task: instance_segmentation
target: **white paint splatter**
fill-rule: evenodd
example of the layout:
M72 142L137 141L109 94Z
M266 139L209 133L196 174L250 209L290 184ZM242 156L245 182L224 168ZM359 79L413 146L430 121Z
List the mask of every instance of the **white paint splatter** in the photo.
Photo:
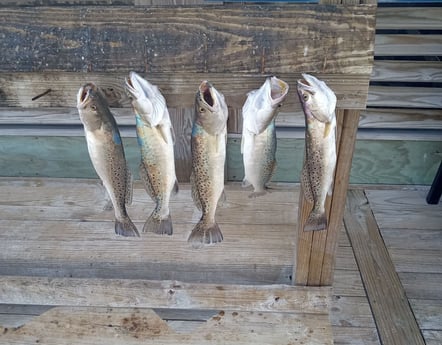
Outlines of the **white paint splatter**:
M305 46L304 49L304 56L305 58L308 54L308 50L309 50L308 46Z

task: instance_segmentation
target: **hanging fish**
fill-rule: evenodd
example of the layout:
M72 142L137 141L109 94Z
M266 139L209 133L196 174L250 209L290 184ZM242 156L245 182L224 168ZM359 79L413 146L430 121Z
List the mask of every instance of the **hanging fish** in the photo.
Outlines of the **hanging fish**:
M298 95L304 112L306 125L305 144L305 162L302 170L301 181L306 199L313 204L313 208L307 219L304 227L304 231L323 230L327 228L327 218L325 208L325 203L327 195L331 195L334 177L334 173L336 162L336 118L335 114L336 102L336 97L332 90L322 81L308 74L303 74L303 80L298 80L297 87Z
M131 72L125 83L126 90L132 100L132 105L135 112L138 143L141 151L140 175L147 193L155 203L155 208L143 227L143 232L172 235L173 229L170 213L169 204L171 193L178 193L178 185L175 172L174 153L174 134L165 100L158 88L134 72Z
M218 203L224 194L224 168L226 153L227 123L228 113L227 106L223 95L216 90L208 81L203 81L200 85L196 94L195 109L195 117L191 137L192 169L191 175L192 197L197 207L203 212L200 220L193 229L188 241L196 244L201 243L209 244L223 241L223 237L219 227L215 220L215 215Z
M109 108L108 104L104 96L97 86L93 83L87 83L79 89L77 97L77 108L84 127L90 158L96 171L109 195L115 212L115 231L118 235L127 236L140 236L137 230L127 213L125 205L131 203L132 197L132 179L131 174L126 162L122 141L115 119Z
M266 194L267 184L270 180L276 168L276 158L275 158L277 143L276 139L275 120L281 106L287 95L289 88L288 84L282 80L275 77L269 77L259 89L249 92L247 99L242 109L243 125L241 148L245 172L245 175L242 186L245 187L252 185L255 191L249 197L256 197Z

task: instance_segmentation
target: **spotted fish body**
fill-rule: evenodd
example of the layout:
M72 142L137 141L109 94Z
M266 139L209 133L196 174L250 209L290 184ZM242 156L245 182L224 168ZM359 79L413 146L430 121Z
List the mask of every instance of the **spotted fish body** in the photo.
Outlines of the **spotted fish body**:
M307 74L303 74L303 80L298 80L297 91L305 115L306 127L305 152L305 160L302 172L301 181L306 199L313 204L313 208L307 219L304 227L304 231L323 230L327 228L327 218L325 209L325 205L327 194L331 196L336 160L336 118L335 113L336 101L336 97L332 90L322 81L313 76Z
M137 230L127 213L125 205L131 203L132 195L132 181L131 174L126 162L125 156L120 134L115 120L111 112L104 96L96 85L92 83L88 83L79 89L77 97L77 108L84 127L90 158L96 171L108 193L114 209L115 215L115 231L118 235L127 236L140 236Z
M279 108L287 95L289 88L287 83L275 77L269 77L259 89L250 92L244 105L242 110L243 118L243 126L241 148L243 159L245 174L243 185L245 187L252 185L255 191L249 197L260 196L266 194L267 186L276 168L276 158L275 158L277 142L276 141L275 118L279 112Z
M174 153L174 136L169 114L165 100L158 88L132 71L126 81L126 90L131 98L136 118L136 126L138 143L141 151L140 176L147 192L155 203L155 207L143 228L143 232L172 235L173 229L169 206L171 193L179 191L175 172Z
M226 152L226 143L227 131L226 127L228 114L227 106L223 95L216 90L208 81L203 81L200 85L196 95L195 108L195 118L192 130L191 141L192 165L191 182L193 199L197 207L203 212L200 220L193 229L188 241L195 244L209 244L223 241L223 237L215 218L218 202L223 195L224 187L224 168Z

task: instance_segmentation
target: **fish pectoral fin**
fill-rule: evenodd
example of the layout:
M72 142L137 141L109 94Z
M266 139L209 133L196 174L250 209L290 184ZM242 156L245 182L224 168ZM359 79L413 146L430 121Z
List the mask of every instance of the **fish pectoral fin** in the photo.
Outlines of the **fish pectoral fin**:
M128 167L127 162L126 165L126 188L125 203L126 205L130 205L132 204L133 194L133 177L131 172Z
M170 131L170 127L168 127L161 125L157 125L156 127L160 134L166 144L169 144L169 136L171 141L172 139L172 145L173 143L173 139L172 135ZM169 135L170 133L170 137Z
M330 134L331 131L333 127L331 122L326 122L324 130L323 138L327 138Z
M311 203L315 202L314 201L313 191L312 191L310 179L308 172L307 166L308 165L304 164L301 175L301 183L303 190L305 198Z

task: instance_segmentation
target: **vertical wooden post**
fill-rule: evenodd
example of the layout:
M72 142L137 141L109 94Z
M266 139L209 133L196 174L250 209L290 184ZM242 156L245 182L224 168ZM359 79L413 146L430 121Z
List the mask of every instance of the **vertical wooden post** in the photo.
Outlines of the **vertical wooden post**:
M328 214L328 229L321 231L304 231L304 225L308 215L312 207L305 199L302 190L300 194L298 218L298 233L296 259L294 271L294 282L299 285L331 285L333 280L333 268L334 270L338 236L341 228L345 206L347 190L349 182L352 158L354 150L359 119L360 110L345 110L337 109L337 125L338 129L337 144L337 161L333 191L332 195L326 206Z

